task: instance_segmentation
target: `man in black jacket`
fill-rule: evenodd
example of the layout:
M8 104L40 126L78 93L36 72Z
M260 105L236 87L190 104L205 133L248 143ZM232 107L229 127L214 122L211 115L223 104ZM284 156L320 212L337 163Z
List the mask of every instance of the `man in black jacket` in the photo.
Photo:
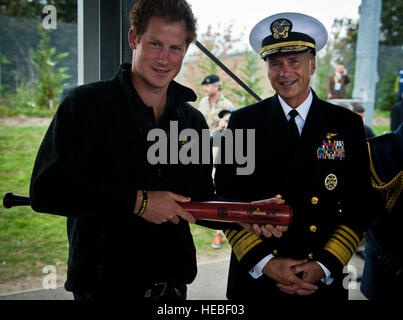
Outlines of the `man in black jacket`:
M273 298L323 298L344 300L348 299L348 289L343 287L343 268L349 261L360 241L367 223L363 217L366 213L365 204L369 190L366 142L361 118L352 112L319 99L310 87L310 79L316 68L315 55L327 42L327 32L323 25L312 17L295 13L284 13L268 17L256 25L251 31L250 40L252 47L265 60L270 81L277 94L272 97L233 112L227 130L255 129L256 170L250 175L237 175L234 165L218 165L215 178L217 192L220 196L246 201L273 198L282 198L294 208L294 219L288 230L281 238L260 236L243 230L226 230L225 233L232 249L227 292L228 299L264 299L267 303Z
M73 292L76 299L139 298L164 299L183 299L186 295L186 285L193 281L197 272L194 245L188 224L196 220L177 203L193 200L208 200L214 192L211 176L212 165L151 162L149 151L153 143L147 136L154 128L167 134L170 145L177 144L172 153L184 146L189 141L182 141L170 133L173 125L180 131L190 128L202 136L201 131L209 127L201 113L186 102L197 100L193 91L173 81L180 69L188 47L196 38L195 20L189 4L182 0L139 0L130 13L132 27L129 34L130 47L133 51L132 64L121 65L114 78L78 87L68 94L59 108L48 130L38 153L31 180L30 194L32 208L37 211L67 216L69 247L68 273L65 288Z

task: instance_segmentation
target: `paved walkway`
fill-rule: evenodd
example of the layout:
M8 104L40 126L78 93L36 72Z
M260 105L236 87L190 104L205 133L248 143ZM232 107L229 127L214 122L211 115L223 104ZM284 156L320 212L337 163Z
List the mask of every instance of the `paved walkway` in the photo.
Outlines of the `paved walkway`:
M229 258L224 258L224 259L202 262L198 264L198 273L195 280L188 288L188 300L226 300L225 290L226 291ZM63 287L59 287L56 289L51 289L47 290L39 289L20 292L3 295L0 295L0 300L72 300L73 296L70 292L66 292ZM353 281L350 283L349 298L351 300L366 300L359 290L359 283ZM349 264L354 267L357 272L357 276L361 274L363 266L363 260L354 254Z
M227 274L229 262L228 258L225 259L208 261L198 264L198 274L195 280L188 288L188 300L226 300L225 293L227 282ZM73 295L65 290L62 286L55 289L46 290L42 289L29 290L10 294L0 295L0 300L73 300Z

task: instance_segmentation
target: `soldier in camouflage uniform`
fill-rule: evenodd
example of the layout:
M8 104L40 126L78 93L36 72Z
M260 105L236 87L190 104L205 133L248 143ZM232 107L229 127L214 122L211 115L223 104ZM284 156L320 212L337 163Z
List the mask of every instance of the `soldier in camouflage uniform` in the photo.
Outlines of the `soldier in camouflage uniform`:
M202 98L199 105L199 109L202 113L206 119L209 126L210 130L212 130L218 127L219 118L218 116L219 112L225 109L229 110L233 110L234 106L229 100L225 98L221 92L221 88L222 84L218 75L213 74L206 77L202 82L203 88L206 94L206 96Z

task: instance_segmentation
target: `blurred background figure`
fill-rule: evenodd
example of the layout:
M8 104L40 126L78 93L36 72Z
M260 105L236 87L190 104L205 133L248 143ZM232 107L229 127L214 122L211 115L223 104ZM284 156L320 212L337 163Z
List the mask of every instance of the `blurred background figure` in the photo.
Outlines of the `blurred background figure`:
M402 122L403 124L403 90L402 92L400 101L393 106L391 110L391 131L393 131L397 129Z
M399 73L396 80L396 89L398 101L401 101L403 98L403 68L400 68L399 71Z
M227 128L229 120L231 114L231 110L224 109L218 113L218 117L219 119L217 128L216 128L212 131L211 136L210 136L213 148L213 158L216 159L216 156L218 152L219 144L219 138L221 133ZM216 168L217 164L215 160L214 163L214 168Z
M350 84L350 79L348 75L348 73L343 64L339 63L335 68L334 73L330 75L329 74L328 80L327 93L328 99L346 99L348 98L346 90L346 86L349 82Z
M375 135L371 127L365 124L365 108L361 105L359 103L353 102L352 104L351 102L352 111L361 116L362 120L363 120L364 124L365 135L367 139L371 137L374 137Z
M352 111L361 116L362 119L364 124L365 135L367 139L371 137L374 137L375 135L373 131L370 127L365 124L365 108L361 105L358 103L354 102L350 104L345 104L339 103L338 105L342 107L346 108Z
M219 154L219 150L220 146L219 141L221 133L227 128L231 112L230 110L224 109L218 113L219 123L218 121L218 126L211 134L211 141L213 149L213 157L214 161L213 176L214 176L216 168L218 164L217 159L217 155ZM225 239L224 238L224 234L222 230L217 230L215 236L214 240L212 241L211 246L216 249L220 248Z
M203 89L206 95L206 96L201 99L199 106L199 110L204 116L209 126L210 130L214 129L218 127L219 118L218 116L219 112L225 109L229 110L233 110L234 106L232 102L225 98L221 92L222 84L218 75L212 74L204 78L202 82Z

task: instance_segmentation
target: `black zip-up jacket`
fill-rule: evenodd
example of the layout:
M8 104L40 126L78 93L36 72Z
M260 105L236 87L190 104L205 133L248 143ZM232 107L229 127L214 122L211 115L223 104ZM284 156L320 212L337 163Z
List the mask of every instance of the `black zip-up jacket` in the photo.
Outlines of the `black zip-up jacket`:
M67 216L67 227L69 243L68 273L65 288L70 291L83 294L87 293L113 295L142 295L151 282L164 281L187 283L193 282L197 271L194 245L188 223L183 220L177 225L169 222L157 225L136 216L133 212L138 189L171 191L189 197L194 201L210 200L214 191L211 173L212 165L192 164L163 164L151 165L147 160L147 152L154 141L147 142L147 133L154 128L160 128L169 134L169 121L177 121L180 131L191 127L202 137L202 129L208 128L203 115L186 101L196 101L196 95L192 90L172 81L168 89L168 103L164 114L156 126L152 108L143 103L131 84L131 64L123 64L113 79L81 86L72 91L61 104L48 130L39 150L32 174L30 190L31 204L35 211ZM179 150L185 141L177 141Z

